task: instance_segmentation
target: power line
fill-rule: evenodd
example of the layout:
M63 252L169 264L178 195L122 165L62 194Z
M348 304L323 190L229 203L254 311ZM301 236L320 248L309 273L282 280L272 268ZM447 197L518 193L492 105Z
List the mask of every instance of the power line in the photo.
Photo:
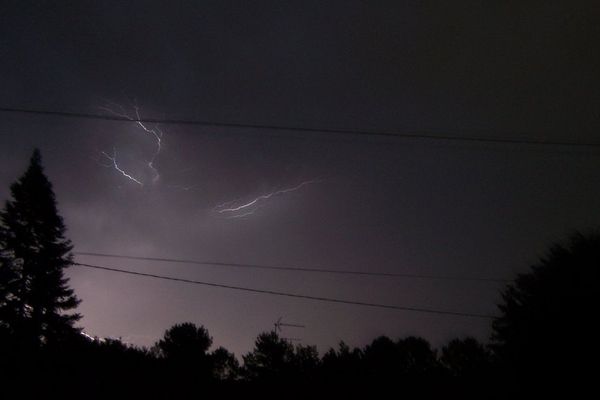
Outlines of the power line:
M325 268L311 268L292 266L280 266L260 264L238 263L228 263L216 261L210 261L192 260L169 258L147 257L123 255L89 252L74 252L75 255L136 260L162 262L188 264L219 267L255 269L289 271L307 273L321 273L346 275L369 276L419 279L442 280L506 283L510 281L508 279L468 277L448 276L419 274L401 273L372 272Z
M487 319L496 318L492 315L450 311L434 309L410 307L358 301L316 296L305 295L285 292L258 289L200 281L146 273L128 270L107 267L82 263L74 263L71 265L94 269L152 278L193 284L256 293L278 296L296 298L324 302L353 305L357 305L378 308L434 314Z
M190 119L141 118L133 120L124 116L77 112L36 109L7 107L0 107L0 112L36 115L56 116L60 117L112 121L153 123L167 125L189 125L226 128L272 130L282 131L280 130L310 133L326 133L343 135L391 137L409 139L421 139L462 142L474 142L487 143L556 146L587 147L600 148L600 143L590 142L579 142L509 138L503 137L487 138L479 136L462 136L450 134L438 134L427 132L407 132L367 129L329 128L307 127L267 124L237 123Z

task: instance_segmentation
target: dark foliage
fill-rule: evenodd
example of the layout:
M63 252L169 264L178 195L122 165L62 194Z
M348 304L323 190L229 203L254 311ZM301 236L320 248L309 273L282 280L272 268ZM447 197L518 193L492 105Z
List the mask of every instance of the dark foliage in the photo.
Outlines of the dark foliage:
M156 345L157 350L161 356L167 359L177 361L185 361L189 359L195 360L207 357L207 352L212 344L212 338L204 327L197 327L192 323L187 322L180 324L176 324L165 332L164 337Z
M363 348L351 348L343 342L320 357L315 346L294 345L274 332L261 333L256 339L254 349L244 356L242 367L235 356L220 346L211 352L212 338L205 327L188 322L171 326L151 350L130 346L113 339L90 339L73 326L80 315L66 313L80 303L62 273L71 263L71 244L64 236L65 228L57 210L51 184L43 173L39 154L36 150L26 173L11 187L12 197L0 214L0 386L3 394L16 393L15 398L59 396L63 398L175 398L196 396L288 398L361 396L371 398L393 395L402 397L474 399L540 397L561 386L568 386L571 393L593 382L587 362L598 357L593 344L598 335L598 325L593 318L600 279L600 232L594 231L588 235L574 234L566 244L557 244L527 273L521 275L503 291L500 317L493 322L492 352L473 338L451 340L438 354L425 339L412 336L395 340L381 335Z
M14 339L34 347L53 341L59 340L75 333L74 323L80 318L80 314L66 314L65 311L74 309L79 303L62 272L72 264L71 243L65 236L65 226L57 211L55 197L51 184L43 172L40 153L36 150L33 154L27 171L11 188L12 199L6 202L4 209L0 214L0 296L0 327Z
M491 366L491 357L487 348L475 339L470 337L463 339L455 339L451 341L443 347L440 359L441 364L445 368L451 376L463 379L476 379L487 375Z
M325 353L322 359L322 373L328 383L336 385L341 385L348 382L355 382L359 379L362 379L363 371L363 353L359 348L350 349L349 346L342 341L339 345L338 350L331 349Z
M244 364L244 375L247 380L253 380L268 381L281 380L289 377L294 360L294 349L291 343L285 340L280 338L276 332L272 331L258 336L255 342L255 347L253 351L243 356Z
M189 386L212 384L218 381L231 381L236 379L239 369L239 365L234 355L221 347L212 352L208 352L212 344L212 338L203 326L198 326L189 322L174 325L165 332L163 339L159 340L154 347L153 352L162 362L171 379L177 381L181 384Z
M212 361L212 377L218 381L229 382L237 380L240 373L240 366L238 361L234 354L222 347L220 347L211 353Z
M518 387L544 387L549 388L576 381L578 386L591 383L591 372L587 363L598 356L594 344L600 334L597 322L593 316L597 311L597 300L600 287L600 232L594 231L586 235L579 233L572 235L566 243L554 244L547 253L528 273L519 275L513 284L507 287L502 296L501 316L493 322L493 349L511 381Z

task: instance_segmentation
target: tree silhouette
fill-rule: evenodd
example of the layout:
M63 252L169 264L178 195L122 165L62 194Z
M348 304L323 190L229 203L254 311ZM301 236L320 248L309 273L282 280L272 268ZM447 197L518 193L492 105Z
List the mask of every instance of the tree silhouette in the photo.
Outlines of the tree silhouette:
M163 339L159 340L156 346L161 356L167 359L176 360L197 360L207 357L208 350L212 344L212 339L206 329L202 326L198 327L194 324L190 322L184 322L186 323L176 324L167 330L164 335Z
M287 376L294 359L294 350L292 345L287 340L280 338L276 331L272 331L261 334L257 337L253 351L243 356L244 364L244 373L247 379L258 381L281 379Z
M412 336L398 340L396 344L399 359L398 361L400 369L403 374L422 377L434 373L439 366L437 359L436 351L432 349L428 341L423 338Z
M596 230L586 235L579 233L574 234L565 242L552 245L546 255L533 265L530 272L521 274L504 291L502 297L503 301L499 306L501 314L493 323L493 349L501 364L519 387L550 387L571 377L581 378L590 373L587 364L587 360L597 358L598 352L594 350L599 331L596 319L598 291L600 287L600 233Z
M396 345L391 339L386 336L381 336L374 339L370 344L365 347L363 359L366 372L367 372L367 378L379 381L386 381L391 380L400 374L399 357L398 349Z
M423 376L432 372L438 367L436 353L425 339L414 337L408 337L395 342L385 336L381 336L373 340L371 344L365 347L364 354L365 367L369 375L374 379L380 381L385 380L389 381L402 376Z
M193 384L200 379L205 382L213 379L213 369L212 360L208 352L209 349L212 344L212 338L203 326L198 327L194 324L189 322L176 324L166 331L163 338L155 345L158 355L164 360L172 379L178 380L180 385L188 386Z
M50 182L43 172L40 152L36 149L31 158L29 167L23 176L11 186L12 199L6 202L4 209L0 214L0 250L2 254L0 282L0 317L3 328L28 345L37 346L62 339L78 331L72 326L80 318L80 314L66 314L65 311L74 309L80 302L68 286L68 280L62 272L72 264L71 243L65 236L65 226L57 210L55 196Z
M0 334L3 339L2 342L15 335L15 326L19 313L19 302L15 295L18 290L19 284L19 268L14 260L10 256L8 251L0 249Z
M239 362L231 352L222 347L219 347L211 353L212 369L213 377L220 381L232 381L237 379L240 371Z
M489 351L482 344L472 337L468 337L463 339L454 339L442 348L440 360L443 365L452 377L469 378L480 377L488 372L490 367L491 361Z
M295 374L297 379L310 380L316 375L316 372L320 365L319 355L316 347L307 345L296 345L294 348L294 352L292 364L293 373Z
M325 380L329 383L339 383L344 381L355 382L359 379L363 379L363 352L357 348L352 349L345 343L341 341L338 346L338 350L331 349L324 354L321 365Z

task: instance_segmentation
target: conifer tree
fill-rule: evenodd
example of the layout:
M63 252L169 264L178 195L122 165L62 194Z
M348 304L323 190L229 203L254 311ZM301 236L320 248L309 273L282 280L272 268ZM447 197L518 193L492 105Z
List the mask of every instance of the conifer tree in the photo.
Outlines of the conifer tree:
M36 148L31 158L29 167L23 176L11 186L11 199L7 201L0 215L0 327L29 345L39 346L49 342L58 340L78 331L73 325L80 317L78 313L68 314L64 312L74 309L80 302L68 284L68 279L64 277L64 269L72 265L71 243L65 236L65 228L62 218L58 213L52 185L44 173L40 153Z

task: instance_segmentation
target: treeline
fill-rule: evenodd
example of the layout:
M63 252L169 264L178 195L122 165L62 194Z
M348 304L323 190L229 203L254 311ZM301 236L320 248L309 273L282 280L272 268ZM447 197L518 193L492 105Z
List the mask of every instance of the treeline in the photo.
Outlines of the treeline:
M115 339L89 339L76 325L81 316L75 311L80 301L64 276L64 270L72 264L71 243L65 236L65 226L57 211L52 185L43 172L40 153L35 151L25 174L11 186L11 196L0 213L0 393L18 398L56 396L72 398L169 398L212 394L220 396L303 397L375 396L381 390L396 397L411 396L422 398L539 398L566 388L570 394L593 386L596 378L595 366L599 357L596 342L600 334L596 317L600 284L600 231L572 234L566 242L554 244L527 273L521 274L502 291L498 317L492 323L492 334L489 345L484 345L471 338L455 339L436 351L424 338L408 337L395 340L381 336L362 348L351 348L343 343L320 356L314 346L290 343L273 332L266 332L256 338L254 348L239 361L225 348L212 349L212 338L204 327L185 322L171 327L155 345L148 349L126 345Z
M481 396L486 393L484 383L492 376L493 360L491 352L474 338L455 339L436 352L424 338L408 337L396 340L381 335L363 348L351 348L344 343L320 356L315 346L294 344L282 338L274 331L262 333L256 339L254 348L242 357L241 364L234 355L222 347L212 349L212 339L206 328L188 322L172 326L155 345L149 348L126 345L119 340L91 338L78 334L36 348L26 347L7 337L1 338L2 365L3 389L16 389L34 394L58 391L68 380L70 394L91 392L86 397L106 398L117 394L138 395L144 394L159 397L207 392L229 394L289 391L287 397L314 391L334 390L340 394L401 385L404 391L419 391L421 395L434 395L442 391L469 396ZM40 386L26 385L33 377Z

